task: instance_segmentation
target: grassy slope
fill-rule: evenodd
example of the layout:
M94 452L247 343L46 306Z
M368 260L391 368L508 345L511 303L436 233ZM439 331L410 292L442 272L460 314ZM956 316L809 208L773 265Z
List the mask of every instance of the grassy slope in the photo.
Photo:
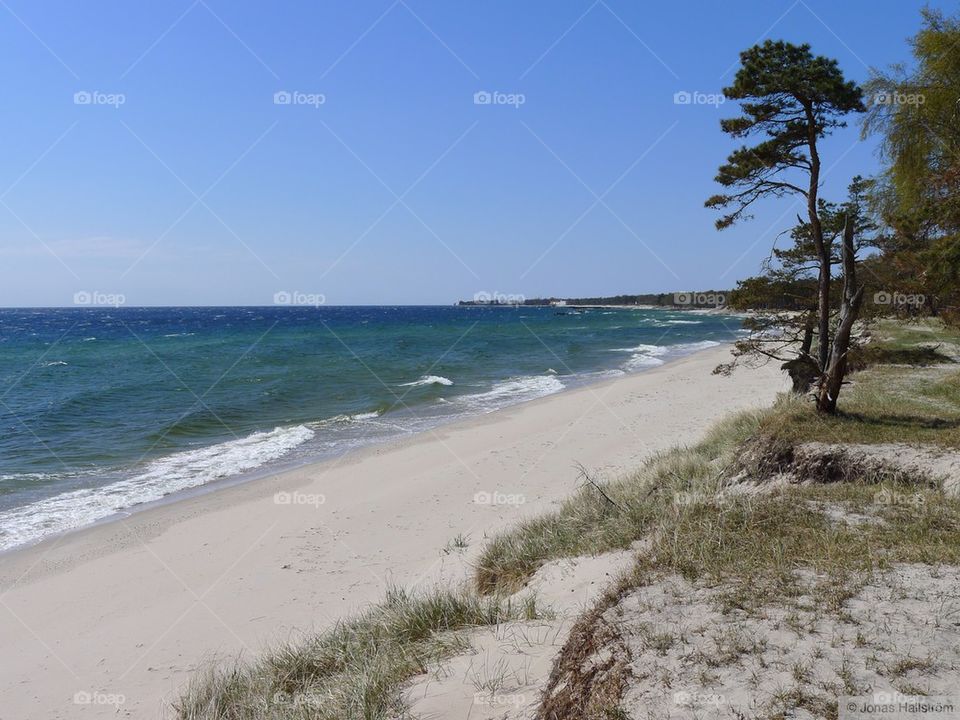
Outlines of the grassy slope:
M717 611L762 618L771 606L782 606L802 633L802 619L827 614L846 620L845 603L895 563L960 565L960 499L945 495L931 479L896 470L850 467L843 482L767 486L762 493L725 492L726 481L736 484L753 463L742 458L766 447L782 448L809 441L825 443L923 443L959 450L960 372L946 364L951 357L930 349L928 332L891 325L859 360L861 368L841 398L841 415L822 419L803 400L785 398L767 412L739 415L720 424L703 443L655 457L630 477L601 488L586 487L554 513L531 520L490 542L479 564L475 580L481 592L515 590L546 560L625 547L639 541L635 567L610 588L599 604L575 623L579 634L562 648L537 718L630 718L619 702L626 685L614 676L581 677L575 668L590 665L591 657L578 652L577 642L603 630L603 612L635 589L675 575L715 592ZM836 689L821 698L803 684L810 679L800 672L792 689L783 689L775 698L781 709L769 717L794 717L800 709L816 717L837 718ZM674 638L650 632L643 645L654 649L673 643ZM845 659L835 671L845 682L843 693L856 694ZM616 637L597 656L616 655ZM715 661L726 666L747 649ZM703 666L701 681L709 687L710 668Z
M238 663L232 667L212 667L197 677L175 707L180 720L346 720L351 719L377 720L402 715L401 691L407 681L443 657L465 651L469 645L456 631L518 619L532 619L538 612L532 596L518 602L438 590L414 595L400 590L391 590L384 602L322 634L309 636L299 643L277 648L251 664Z
M960 336L937 325L909 326L890 322L881 324L869 346L872 365L854 374L840 401L840 414L829 419L818 416L809 402L786 397L768 411L742 414L721 422L704 441L690 448L679 448L655 457L632 475L605 486L602 493L589 485L563 503L558 511L529 520L490 541L478 563L475 581L480 592L516 591L545 561L624 548L641 539L658 543L649 556L672 557L668 564L673 570L690 566L720 539L710 533L721 533L728 543L736 543L737 533L724 532L724 526L706 523L706 517L717 512L716 496L736 473L741 448L751 439L763 446L816 440L828 443L915 442L960 449L960 372L948 365L925 368L890 363L936 343L960 343ZM797 503L818 501L818 493L837 492L829 487L798 490L799 497L735 501L726 496L724 504L745 515L738 533L749 540L741 550L749 549L754 542L763 547L764 532L751 534L747 518L771 514L762 524L780 528L775 519L787 519L792 511L813 523L822 513L807 515ZM849 548L851 557L864 548L850 544L852 536L822 538ZM868 502L878 488L860 488L850 502ZM805 561L829 546L815 543L797 556ZM663 538L679 538L673 553L664 554ZM912 526L899 528L915 539L923 532ZM877 552L892 550L893 541L876 545ZM784 536L781 541L792 547L801 539ZM764 571L770 570L764 559L756 559ZM752 554L735 553L747 562ZM955 517L944 522L950 527ZM952 508L955 501L943 501Z
M759 413L744 413L724 421L713 430L703 442L691 448L677 449L656 456L631 475L605 485L602 494L590 484L565 501L557 511L524 521L511 530L495 537L486 547L478 563L476 574L477 589L483 593L516 591L544 563L557 558L599 553L628 547L634 542L646 536L655 523L679 503L695 502L700 494L714 496L721 486L724 468L733 464L737 447L755 433L763 416Z
M873 332L873 341L858 351L854 364L868 366L851 376L852 384L841 396L838 415L831 417L819 416L804 405L794 405L768 416L761 431L794 442L812 441L854 443L918 443L960 448L960 371L950 369L960 345L960 333L929 319L922 324L904 324L883 320Z

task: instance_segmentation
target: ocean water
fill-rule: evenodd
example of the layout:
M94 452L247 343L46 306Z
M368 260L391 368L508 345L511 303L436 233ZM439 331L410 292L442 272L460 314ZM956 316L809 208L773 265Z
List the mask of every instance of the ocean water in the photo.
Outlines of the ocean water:
M734 318L665 310L472 307L260 307L244 308L0 309L0 551L85 525L175 493L339 455L354 448L423 431L458 418L481 414L604 378L654 367L672 358L736 338L741 324Z

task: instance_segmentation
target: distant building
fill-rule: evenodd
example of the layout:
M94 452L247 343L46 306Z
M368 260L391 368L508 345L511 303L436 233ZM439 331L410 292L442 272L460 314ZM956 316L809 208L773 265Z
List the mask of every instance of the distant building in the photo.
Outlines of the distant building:
M550 303L551 306L558 307L566 306L568 301L564 300L551 300Z

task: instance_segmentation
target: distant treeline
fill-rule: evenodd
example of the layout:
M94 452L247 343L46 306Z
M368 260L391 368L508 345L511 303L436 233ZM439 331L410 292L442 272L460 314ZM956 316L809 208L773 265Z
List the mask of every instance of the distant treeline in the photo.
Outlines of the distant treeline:
M589 297L562 297L530 298L514 295L501 297L496 294L473 300L462 300L457 303L462 306L507 305L542 306L561 305L598 306L621 305L659 306L676 308L689 307L716 307L725 305L730 295L730 290L707 290L705 291L687 291L681 292Z

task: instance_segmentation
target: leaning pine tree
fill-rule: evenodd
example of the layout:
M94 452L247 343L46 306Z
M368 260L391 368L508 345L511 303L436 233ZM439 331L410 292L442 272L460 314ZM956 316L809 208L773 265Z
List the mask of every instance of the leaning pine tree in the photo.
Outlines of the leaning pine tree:
M719 169L716 179L727 191L706 201L706 206L729 211L715 223L719 230L750 217L749 212L755 202L766 198L799 197L805 201L807 219L805 224L817 270L815 329L817 354L810 357L818 375L817 409L823 412L833 413L845 369L850 328L840 328L831 340L831 275L834 247L824 226L818 194L821 178L821 160L818 143L836 128L844 127L846 114L865 111L862 90L853 82L845 79L835 60L813 55L806 44L798 46L782 41L766 41L741 53L741 66L731 87L723 89L727 98L741 100L742 116L720 121L722 130L735 138L762 137L753 147L743 146L733 152ZM845 238L840 254L845 276L844 308L841 313L843 324L852 324L858 312L862 291L857 299L854 258Z

